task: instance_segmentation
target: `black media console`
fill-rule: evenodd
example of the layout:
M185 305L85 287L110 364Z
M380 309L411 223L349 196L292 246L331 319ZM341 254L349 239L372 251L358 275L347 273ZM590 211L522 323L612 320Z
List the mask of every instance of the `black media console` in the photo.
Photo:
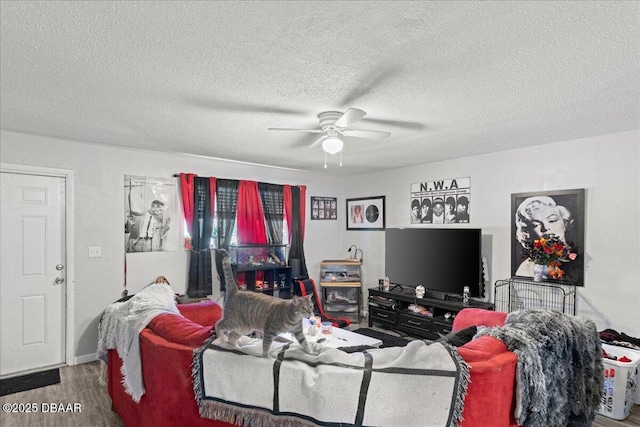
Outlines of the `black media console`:
M434 340L440 338L440 334L448 334L451 330L454 316L464 308L479 308L493 310L495 304L472 300L467 305L463 304L461 296L456 296L441 294L433 295L430 299L428 291L424 298L417 298L413 287L402 288L398 286L394 289L392 284L392 290L386 291L375 288L369 288L368 308L369 310L368 323L370 327L375 323L383 327L402 331L414 336ZM424 307L432 313L433 317L422 315L408 309L411 304Z

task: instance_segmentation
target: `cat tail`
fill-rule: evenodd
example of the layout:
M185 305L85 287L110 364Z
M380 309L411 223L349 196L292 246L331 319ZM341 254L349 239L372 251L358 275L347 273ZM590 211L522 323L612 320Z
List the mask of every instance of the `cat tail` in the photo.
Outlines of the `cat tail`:
M229 255L226 249L218 249L219 253L221 257L221 261L224 278L227 295L231 295L235 294L238 290L237 284L234 276Z

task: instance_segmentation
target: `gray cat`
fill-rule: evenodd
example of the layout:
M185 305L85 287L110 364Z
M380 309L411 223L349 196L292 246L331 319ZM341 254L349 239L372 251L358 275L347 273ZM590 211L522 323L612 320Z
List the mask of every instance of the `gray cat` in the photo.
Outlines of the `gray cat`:
M302 319L310 317L314 315L311 296L301 297L296 296L287 300L251 291L238 290L227 251L221 248L219 251L222 258L222 265L227 291L227 300L224 306L223 317L216 325L216 331L219 337L228 332L227 341L234 346L241 336L256 331L262 332L263 338L263 357L267 357L269 349L274 338L279 334L285 332L291 332L300 344L303 350L310 354L316 354L320 351L317 343L312 345L306 340L302 326Z

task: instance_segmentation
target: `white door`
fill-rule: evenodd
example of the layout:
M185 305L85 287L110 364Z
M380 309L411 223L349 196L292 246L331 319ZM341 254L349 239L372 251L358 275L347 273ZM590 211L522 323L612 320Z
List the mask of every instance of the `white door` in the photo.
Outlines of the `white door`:
M0 254L1 267L0 290L0 376L9 376L18 372L39 370L65 363L65 226L65 178L58 177L2 172L0 178L1 217Z

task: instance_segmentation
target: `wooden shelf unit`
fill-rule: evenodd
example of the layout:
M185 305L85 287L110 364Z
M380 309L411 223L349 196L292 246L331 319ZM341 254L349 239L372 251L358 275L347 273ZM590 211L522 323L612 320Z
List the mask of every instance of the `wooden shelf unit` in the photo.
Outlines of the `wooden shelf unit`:
M361 270L361 265L359 260L355 259L353 260L325 260L321 262L320 277L320 285L322 302L325 312L350 317L354 317L358 323L361 318L362 293Z

